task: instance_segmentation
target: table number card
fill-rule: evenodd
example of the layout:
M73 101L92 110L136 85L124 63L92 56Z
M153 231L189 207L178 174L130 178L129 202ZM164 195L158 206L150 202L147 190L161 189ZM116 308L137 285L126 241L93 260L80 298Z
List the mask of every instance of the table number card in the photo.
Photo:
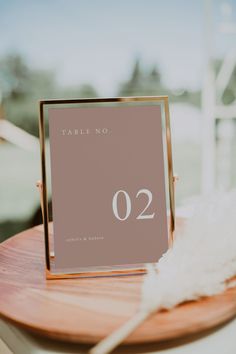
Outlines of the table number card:
M93 105L85 106L73 105L48 107L49 136L50 148L52 199L54 238L54 272L60 274L77 273L91 270L95 271L107 267L124 267L156 262L168 248L168 234L164 163L163 124L161 105L149 104L145 102L141 105L120 105L104 106Z

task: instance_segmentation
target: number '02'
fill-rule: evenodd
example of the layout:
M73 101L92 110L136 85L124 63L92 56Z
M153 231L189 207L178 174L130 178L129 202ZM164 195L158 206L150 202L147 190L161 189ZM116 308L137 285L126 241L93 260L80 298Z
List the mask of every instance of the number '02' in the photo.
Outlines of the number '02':
M131 211L131 200L129 194L124 190L118 190L114 195L112 201L112 207L114 215L118 220L123 221L127 220L130 215ZM145 214L146 211L149 207L152 202L152 198L153 198L151 191L147 189L141 189L136 193L136 198L137 198L142 194L143 194L147 195L148 199L148 201L145 207L136 218L136 219L140 220L141 219L153 219L155 214L156 213L149 214ZM123 195L125 197L126 205L126 212L124 216L122 218L119 214L118 209L118 199L119 195Z

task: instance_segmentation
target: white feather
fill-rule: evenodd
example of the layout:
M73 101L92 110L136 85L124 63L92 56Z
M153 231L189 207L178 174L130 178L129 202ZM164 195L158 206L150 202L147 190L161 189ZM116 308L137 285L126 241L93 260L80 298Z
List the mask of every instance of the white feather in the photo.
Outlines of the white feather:
M169 309L187 300L195 300L201 297L214 295L224 291L228 285L226 281L236 275L236 191L229 194L219 194L212 198L204 201L197 208L193 216L187 223L183 232L177 235L173 247L166 252L160 260L157 265L158 272L153 271L149 271L143 283L142 296L142 306L146 306L149 310L162 308Z
M159 261L156 266L150 265L147 266L147 274L143 282L140 309L138 313L123 326L102 341L89 352L91 354L105 354L109 353L143 321L151 314L161 309L170 309L185 301L192 300L196 300L202 297L215 295L222 292L228 287L235 286L236 282L226 282L236 275L236 191L229 194L219 194L202 202L197 208L193 216L186 224L184 231L177 235L172 248L167 251Z

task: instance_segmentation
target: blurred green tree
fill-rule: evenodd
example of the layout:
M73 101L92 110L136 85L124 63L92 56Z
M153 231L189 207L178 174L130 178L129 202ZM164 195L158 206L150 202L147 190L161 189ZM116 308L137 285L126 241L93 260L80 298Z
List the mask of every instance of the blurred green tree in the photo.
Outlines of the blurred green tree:
M12 54L0 59L0 95L2 98L5 114L5 118L21 128L38 137L38 100L42 99L61 98L68 98L93 97L97 96L97 91L89 84L84 84L80 86L63 88L58 85L56 81L56 77L54 72L49 70L38 70L29 68L24 59L19 54Z
M139 95L143 96L150 95L168 95L171 102L185 102L199 106L200 106L200 91L191 92L187 90L181 89L174 91L171 90L163 83L160 70L155 64L151 69L145 70L141 67L140 60L136 59L129 79L121 84L117 94L120 96L132 96Z
M8 55L0 61L0 84L1 92L3 97L19 98L27 92L27 86L29 85L30 73L28 68L21 57L18 55Z
M17 54L10 54L0 60L0 90L2 94L2 98L5 114L5 118L21 128L34 135L38 136L38 118L37 120L38 112L37 101L42 98L52 98L56 91L54 74L51 71L35 70L30 69L22 57Z

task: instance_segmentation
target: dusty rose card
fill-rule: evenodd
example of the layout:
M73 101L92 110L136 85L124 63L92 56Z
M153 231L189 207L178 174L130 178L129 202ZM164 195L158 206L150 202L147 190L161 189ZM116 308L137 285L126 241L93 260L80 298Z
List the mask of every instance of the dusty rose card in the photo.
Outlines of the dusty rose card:
M68 108L48 108L51 163L52 193L55 249L55 269L67 271L78 268L135 264L156 262L167 249L168 245L164 167L161 111L160 106L128 106L124 107Z

